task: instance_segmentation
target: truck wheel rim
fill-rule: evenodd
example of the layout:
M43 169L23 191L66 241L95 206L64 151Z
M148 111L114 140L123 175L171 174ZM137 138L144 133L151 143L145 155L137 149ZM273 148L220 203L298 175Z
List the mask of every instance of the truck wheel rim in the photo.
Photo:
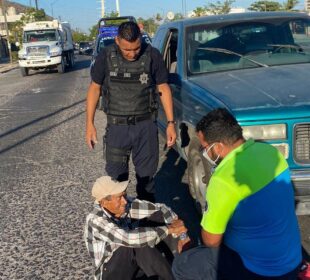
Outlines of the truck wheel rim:
M204 196L205 188L205 184L203 183L204 173L204 166L202 161L200 157L197 155L195 158L194 162L193 171L193 181L195 186L195 190L200 193L197 194L198 196L203 198Z

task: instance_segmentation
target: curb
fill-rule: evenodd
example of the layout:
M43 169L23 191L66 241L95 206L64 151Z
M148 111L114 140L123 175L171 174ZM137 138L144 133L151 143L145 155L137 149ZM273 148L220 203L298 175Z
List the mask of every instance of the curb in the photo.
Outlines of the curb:
M0 74L2 73L6 73L10 71L18 68L18 65L14 65L10 66L3 66L2 69L0 65Z

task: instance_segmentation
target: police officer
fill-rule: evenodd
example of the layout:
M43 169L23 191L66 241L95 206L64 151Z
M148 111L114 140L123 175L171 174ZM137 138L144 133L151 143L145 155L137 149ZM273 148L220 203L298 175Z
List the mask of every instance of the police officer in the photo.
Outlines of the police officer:
M158 134L156 122L157 104L156 100L159 95L167 120L167 146L170 147L175 144L176 136L171 91L168 83L168 74L162 57L158 50L149 45L142 44L140 30L137 24L133 22L126 22L119 26L118 33L114 44L103 49L96 59L92 73L92 81L88 89L87 100L86 141L91 150L97 142L97 135L94 120L96 108L102 89L104 109L107 115L107 125L104 139L106 162L106 170L109 176L119 181L128 180L128 164L130 153L134 164L137 181L137 198L153 201L155 191L153 177L156 171L158 163Z

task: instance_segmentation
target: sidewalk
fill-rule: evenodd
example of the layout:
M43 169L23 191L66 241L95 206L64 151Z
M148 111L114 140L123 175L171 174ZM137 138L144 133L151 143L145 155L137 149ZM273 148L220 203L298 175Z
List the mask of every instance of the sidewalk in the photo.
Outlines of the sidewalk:
M18 62L14 62L11 64L9 60L10 59L4 58L3 57L0 61L0 73L5 73L13 69L16 69L18 66Z

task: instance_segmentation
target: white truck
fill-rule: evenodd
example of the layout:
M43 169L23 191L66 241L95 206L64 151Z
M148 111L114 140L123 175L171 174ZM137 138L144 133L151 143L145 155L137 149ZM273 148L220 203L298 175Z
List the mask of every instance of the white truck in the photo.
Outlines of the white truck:
M22 76L27 76L30 70L58 68L57 69L59 73L64 73L67 66L71 68L74 66L74 48L70 24L66 22L59 22L57 19L52 21L41 21L29 23L26 24L23 29L23 45L18 54L20 67Z

